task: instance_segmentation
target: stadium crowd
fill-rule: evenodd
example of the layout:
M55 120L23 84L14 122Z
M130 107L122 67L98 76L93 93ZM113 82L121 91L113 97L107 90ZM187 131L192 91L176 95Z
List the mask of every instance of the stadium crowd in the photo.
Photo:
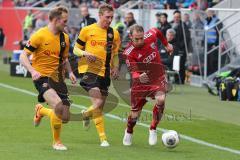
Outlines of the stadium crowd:
M209 7L211 7L223 0L154 0L152 1L151 2L151 8L156 9L177 9L182 8L199 9L204 10ZM63 0L72 8L77 8L81 5L86 5L91 8L98 8L100 4L104 2L112 5L114 9L115 8L119 8L119 7L129 1L127 0ZM29 6L33 5L36 7L43 7L52 2L57 2L61 0L46 0L42 2L39 3L37 0L14 0L15 5L18 6Z
M194 12L194 14L190 16L188 13L181 14L177 9L173 15L173 20L171 21L168 20L169 15L166 13L159 12L155 14L156 20L155 27L159 29L166 37L168 41L174 46L174 53L170 56L164 53L167 52L159 41L158 45L159 49L163 62L167 68L171 70L173 66L173 59L175 55L181 56L180 63L180 79L176 77L178 83L184 84L185 78L186 68L189 68L186 63L187 61L187 54L188 52L192 53L191 30L202 30L206 27L208 27L217 23L218 19L214 13L209 10L206 19L202 17L199 12ZM79 25L75 26L70 26L66 27L66 31L69 35L71 41L70 46L70 55L74 56L73 55L73 50L74 44L78 36L80 30L85 26L95 23L96 19L92 18L87 8L97 7L101 3L98 1L88 1L70 0L66 2L72 3L72 7L78 7L82 19ZM24 20L23 29L24 35L23 39L19 41L20 49L23 49L28 40L33 33L40 28L45 26L48 22L48 18L46 12L40 12L34 16L32 11L30 9L27 15ZM115 24L112 24L113 27L119 31L122 42L120 49L120 68L123 63L124 65L124 61L121 57L121 53L126 47L129 41L129 28L133 25L137 23L134 16L133 12L128 12L123 15L115 15ZM159 2L165 4L165 8L192 7L196 9L204 9L209 5L215 4L220 1L212 0L195 0L197 1L189 0L168 0L164 1L160 0ZM213 39L208 39L208 51L218 45L218 38L219 36L217 30L222 27L219 25L210 32L209 33ZM217 68L211 64L217 64L216 51L209 54L208 61L209 74L213 73ZM108 3L115 5L115 2L117 2L121 5L124 1L112 1ZM198 36L202 36L202 45L204 42L204 38L203 34ZM206 4L199 7L197 4ZM50 1L44 1L47 3L52 2ZM17 1L15 1L16 5L19 4ZM175 6L173 4L174 2Z

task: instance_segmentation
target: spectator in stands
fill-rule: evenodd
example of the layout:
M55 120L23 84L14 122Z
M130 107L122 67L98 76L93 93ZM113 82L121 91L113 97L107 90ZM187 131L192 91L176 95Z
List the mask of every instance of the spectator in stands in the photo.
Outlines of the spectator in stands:
M4 46L5 40L5 35L2 28L0 28L0 48Z
M190 19L190 15L187 13L186 12L183 16L183 21L185 25L186 23L186 25L191 32L192 27L192 23ZM188 43L188 53L192 53L193 51L192 40L190 37L189 41L190 40Z
M222 23L218 24L219 20L216 16L213 11L209 10L208 10L207 14L207 18L205 19L204 26L205 31L207 31L207 50L209 51L213 49L217 46L219 45L219 31L222 27ZM208 75L214 73L217 69L218 65L218 50L216 49L214 50L208 54L208 59L207 63L208 69L207 71ZM210 28L212 29L209 29Z
M195 12L193 18L192 28L196 30L197 29L198 30L202 30L204 27L204 23L201 19L201 17L199 13Z
M178 0L166 0L166 9L177 9L178 8L177 5Z
M15 45L19 45L19 49L22 50L23 50L27 43L32 34L35 32L34 28L31 26L30 25L27 29L25 34L22 40L18 41L15 41L14 43Z
M121 15L117 15L116 17L115 15L115 24L113 28L116 28L114 29L118 30L119 34L120 34L120 38L122 39L125 26L124 27L124 23L122 23L121 19Z
M15 0L14 2L16 6L24 6L25 4L25 0Z
M170 28L171 28L171 26L168 22L167 20L168 16L166 13L158 13L155 15L157 20L157 24L156 27L164 34L162 35L166 35L166 31Z
M96 23L96 19L91 17L90 16L88 9L88 7L86 5L82 5L80 8L80 12L83 18L81 22L80 23L80 30L84 27L90 25L94 23Z
M190 9L201 10L206 10L208 7L208 0L197 0L189 6Z
M100 6L100 2L97 0L92 0L90 5L92 9L93 8L98 8Z
M33 26L33 15L32 10L29 10L24 20L24 26L23 24L24 33L24 37L27 33L28 28Z
M26 34L24 36L24 40L26 40L26 41L30 39L31 35L35 32L34 28L31 26L30 25L27 29Z
M181 56L180 61L180 77L181 79L177 82L180 84L184 84L185 78L185 66L187 55L187 51L190 40L190 33L188 28L186 24L182 22L181 17L181 12L177 10L174 13L173 17L174 17L172 22L171 23L172 27L176 32L176 44L179 50L177 54Z
M183 16L183 21L190 30L192 27L192 23L190 19L190 17L188 13L185 13Z
M76 41L78 37L78 29L74 27L71 27L68 32L69 37L70 41L70 50L69 48L70 55L73 55L73 49Z
M105 0L104 2L108 4L111 4L113 8L119 8L121 4L121 0Z
M121 15L117 15L115 18L115 24L113 28L117 30L118 31L120 35L120 39L122 40L124 33L125 29L124 31L125 28L124 23L122 23L121 19ZM119 71L120 71L122 66L125 62L125 61L122 56L123 49L122 46L120 46L119 51Z
M194 0L186 0L182 1L178 1L180 2L177 4L179 8L188 8L196 1Z
M176 31L173 29L171 28L167 30L166 34L166 38L169 43L173 45L173 50L174 48L173 53L172 55L175 56L173 55L178 55L178 49L176 43Z
M125 25L125 29L122 41L122 45L123 49L125 49L127 45L130 40L129 34L130 32L129 28L133 25L136 24L136 19L135 21L134 14L132 12L128 12L125 16L125 22L124 20Z
M198 40L200 41L196 43L200 44L199 45L203 46L204 42L204 23L202 19L201 20L200 12L194 12L193 19L192 28L194 32L193 34L199 38Z
M173 60L174 55L178 55L178 49L176 43L176 38L175 40L176 33L174 29L171 28L166 31L166 38L168 42L168 43L172 44L173 48L173 53L171 55L167 54L166 55L167 51L163 44L160 45L159 51L161 59L163 63L166 67L168 70L172 70Z
M208 6L211 7L217 4L223 0L208 0Z
M37 21L36 19L35 30L39 30L38 29L47 25L47 22L46 17L44 13L40 13L38 16Z
M167 20L168 16L166 13L158 13L154 16L156 16L157 22L156 27L162 32L165 37L166 35L166 33L169 28L171 28L171 26L168 22ZM156 40L159 42L157 42L158 46L161 46L162 45L160 40Z
M74 0L70 2L72 2L71 8L78 8L79 7L81 2L78 0Z

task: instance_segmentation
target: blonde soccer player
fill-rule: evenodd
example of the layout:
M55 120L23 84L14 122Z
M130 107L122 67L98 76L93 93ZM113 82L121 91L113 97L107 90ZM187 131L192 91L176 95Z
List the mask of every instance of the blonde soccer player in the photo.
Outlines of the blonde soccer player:
M70 114L69 109L70 104L69 101L66 87L63 81L61 88L56 88L52 88L62 80L62 70L58 70L63 67L61 65L65 64L69 74L72 83L76 83L76 78L73 73L70 66L68 59L69 43L69 39L68 35L63 32L67 24L68 20L68 10L64 7L60 6L50 10L49 15L49 21L48 25L40 29L33 34L25 47L23 52L20 57L20 61L24 66L30 72L35 86L38 92L39 92L38 99L39 102L45 102L53 109L46 108L41 104L37 104L35 108L34 125L37 126L40 124L41 120L44 116L48 116L50 120L53 138L53 145L52 145L55 150L67 150L66 146L62 144L60 137L62 127L62 123L68 122ZM28 58L29 55L33 55L32 64L30 62ZM61 89L61 91L57 90Z
M99 18L98 22L91 25L85 27L80 30L79 36L74 47L74 54L79 56L78 69L81 79L80 84L88 93L91 98L92 105L87 111L83 112L83 116L85 119L85 125L88 127L89 123L88 119L92 118L95 124L101 142L100 146L105 147L109 146L106 135L104 125L103 115L102 111L108 94L108 88L110 85L110 77L115 78L118 76L118 56L117 56L120 43L120 39L118 31L110 27L113 17L114 11L111 5L106 4L102 4L99 8L99 13L98 11Z

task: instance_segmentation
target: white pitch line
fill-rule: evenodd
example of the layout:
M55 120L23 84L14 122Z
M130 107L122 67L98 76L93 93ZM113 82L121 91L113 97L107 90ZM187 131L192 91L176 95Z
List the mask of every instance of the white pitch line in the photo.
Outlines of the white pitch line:
M200 140L186 135L180 134L179 134L181 138L192 142L195 143L206 146L220 150L226 151L232 153L240 155L240 150L230 149L232 148L225 147L218 145L206 142L207 141ZM32 96L38 96L34 92L28 91L24 89L17 88L10 85L5 84L1 83L0 82L0 86L6 88L21 92ZM110 118L122 121L124 121L123 118L120 117L112 114L106 113L105 116ZM72 105L72 106L83 109L86 109L86 107L81 105L73 104ZM140 122L136 124L144 127L149 128L149 125ZM163 132L167 131L167 129L161 128L157 128L157 130Z

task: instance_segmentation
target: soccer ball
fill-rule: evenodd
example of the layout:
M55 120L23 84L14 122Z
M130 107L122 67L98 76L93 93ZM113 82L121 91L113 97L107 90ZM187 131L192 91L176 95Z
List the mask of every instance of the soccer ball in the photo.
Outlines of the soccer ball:
M177 132L173 130L170 130L162 134L162 143L163 143L165 147L170 148L174 148L178 145L179 141L179 136Z

